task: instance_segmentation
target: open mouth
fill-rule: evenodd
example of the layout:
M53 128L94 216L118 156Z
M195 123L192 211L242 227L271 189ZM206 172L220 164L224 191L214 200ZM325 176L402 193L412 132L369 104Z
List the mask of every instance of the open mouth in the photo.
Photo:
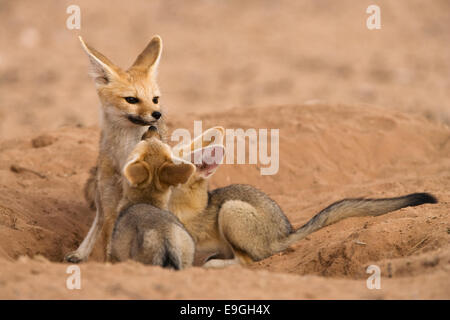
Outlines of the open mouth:
M154 123L156 121L148 121L143 119L142 117L134 115L129 115L128 114L127 119L134 124L144 126L150 125Z

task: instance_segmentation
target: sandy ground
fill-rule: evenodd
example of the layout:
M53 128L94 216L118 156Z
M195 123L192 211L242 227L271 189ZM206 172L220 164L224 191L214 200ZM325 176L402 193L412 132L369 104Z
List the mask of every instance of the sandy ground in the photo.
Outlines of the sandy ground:
M112 1L106 6L102 1L77 1L82 11L82 31L66 30L65 25L67 1L0 1L0 38L5 39L0 54L0 298L102 298L187 299L194 298L337 299L450 298L450 127L450 89L449 2L433 0L426 4L420 1L378 1L382 10L382 30L370 31L365 28L367 1L182 1ZM76 248L86 234L94 215L84 202L82 188L98 152L98 103L93 84L87 76L88 62L75 37L79 34L121 66L128 66L154 33L162 35L165 47L159 77L171 130L182 127L192 131L194 120L202 120L204 129L215 124L230 128L280 128L280 170L275 176L260 176L260 165L223 165L212 179L211 188L234 183L248 183L257 186L276 200L297 228L328 204L345 197L386 197L424 191L436 194L440 204L403 209L377 218L352 218L321 230L282 253L245 268L233 267L222 270L205 270L197 267L177 272L130 262L113 265L105 264L97 247L89 263L81 265L82 290L66 289L67 265L61 263L64 254ZM373 264L381 267L381 291L366 288L366 267Z

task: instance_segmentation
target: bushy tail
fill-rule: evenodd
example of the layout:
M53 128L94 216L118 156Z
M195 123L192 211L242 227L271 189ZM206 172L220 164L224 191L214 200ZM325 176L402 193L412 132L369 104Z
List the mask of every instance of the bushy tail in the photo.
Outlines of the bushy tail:
M369 216L376 216L385 214L409 206L416 206L427 203L437 203L437 199L433 195L426 193L414 193L405 196L393 198L373 199L347 199L341 200L332 204L318 213L304 225L291 234L277 245L276 252L282 251L294 243L304 238L310 234L324 227L335 223L339 221L350 217Z
M165 238L164 245L164 255L161 260L162 263L159 265L165 268L166 268L178 270L182 269L182 264L178 253L176 249L177 248L174 248L172 243L166 239Z

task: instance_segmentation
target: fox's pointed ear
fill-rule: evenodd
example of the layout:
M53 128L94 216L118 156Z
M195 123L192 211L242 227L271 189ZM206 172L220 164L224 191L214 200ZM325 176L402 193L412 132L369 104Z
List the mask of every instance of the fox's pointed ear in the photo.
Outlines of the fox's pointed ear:
M166 163L160 168L159 173L159 177L160 181L169 185L174 186L186 183L191 176L195 171L195 166L190 163L184 162L177 163Z
M132 187L144 186L148 185L151 181L152 177L150 169L147 163L141 160L133 159L126 164L123 171L124 176Z
M154 74L159 64L163 46L161 36L155 35L146 47L142 52L137 58L130 69L138 69L145 72L149 72L150 74Z
M89 73L94 79L96 84L101 85L105 85L109 83L113 78L118 76L119 68L114 65L111 61L102 54L84 42L80 35L79 39L84 50L87 54L89 58L91 67Z
M174 147L172 150L173 154L178 157L186 160L191 161L190 156L191 152L197 149L201 149L213 144L222 144L225 134L225 129L220 126L216 126L206 130L200 135L194 138L190 143L183 145Z
M225 153L225 149L223 145L211 145L204 148L194 150L190 155L190 160L196 167L196 173L203 178L207 178L213 175L219 166L223 161Z

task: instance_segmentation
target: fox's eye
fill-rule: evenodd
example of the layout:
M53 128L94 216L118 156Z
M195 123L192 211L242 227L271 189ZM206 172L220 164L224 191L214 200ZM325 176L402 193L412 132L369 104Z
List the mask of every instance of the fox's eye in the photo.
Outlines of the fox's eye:
M139 102L139 99L135 97L126 97L124 98L128 103L133 104L135 104Z
M156 97L153 97L152 101L154 104L158 104L159 100L159 96L154 96Z

